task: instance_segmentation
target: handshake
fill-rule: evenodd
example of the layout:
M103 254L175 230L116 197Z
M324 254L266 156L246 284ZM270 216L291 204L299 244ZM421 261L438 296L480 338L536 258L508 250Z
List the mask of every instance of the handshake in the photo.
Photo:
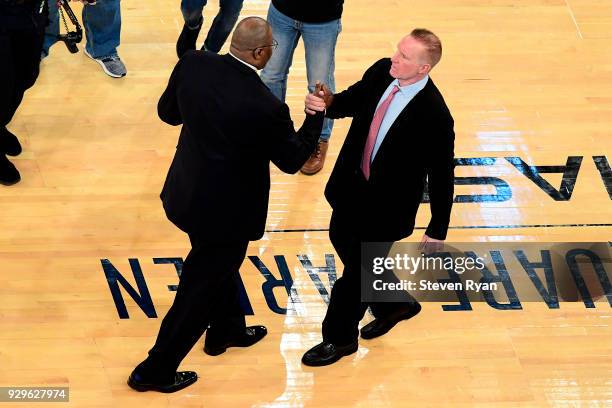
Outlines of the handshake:
M327 86L317 81L315 88L315 90L312 94L308 94L305 99L305 112L310 115L314 115L318 112L324 112L331 104L333 100L333 94Z

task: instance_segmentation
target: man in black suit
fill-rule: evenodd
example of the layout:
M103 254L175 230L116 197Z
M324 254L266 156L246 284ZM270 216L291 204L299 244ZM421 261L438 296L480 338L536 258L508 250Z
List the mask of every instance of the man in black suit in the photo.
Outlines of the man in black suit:
M6 156L18 156L22 151L22 147L16 135L9 131L6 126L10 123L23 98L25 91L33 86L39 74L40 55L48 13L45 0L0 0L0 62L0 117L0 184L9 186L19 182L21 177L19 172Z
M333 95L325 88L326 116L332 118L352 117L353 121L325 190L325 195L333 210L330 225L330 239L345 267L342 277L337 280L332 290L330 302L322 327L323 341L305 353L301 362L311 366L328 365L357 350L358 325L369 305L376 319L361 329L361 338L370 339L383 335L400 321L411 318L420 311L420 305L406 292L400 302L365 303L361 301L361 271L360 246L362 242L387 242L387 249L395 242L412 234L418 207L422 199L426 181L428 181L432 217L421 244L430 248L439 246L446 236L453 199L454 167L453 151L454 141L453 120L442 96L428 75L440 59L442 48L437 36L425 29L417 29L400 41L393 57L380 60L367 70L362 79L341 93Z
M276 98L258 77L257 70L263 68L271 56L274 46L271 28L265 20L251 16L237 26L232 39L230 53L222 56L205 51L189 51L178 63L158 104L158 114L163 121L172 125L183 125L176 152L161 194L164 208L169 219L189 236L192 248L184 263L179 285L173 304L163 320L156 342L147 359L137 366L127 382L138 391L174 392L196 382L196 372L176 372L179 364L207 329L204 352L210 355L222 354L228 347L246 347L254 344L267 334L265 326L246 327L236 284L249 241L260 239L264 233L270 184L269 164L270 160L285 173L296 173L314 151L322 127L325 104L323 99L310 95L305 99L309 113L301 129L296 133L287 106Z

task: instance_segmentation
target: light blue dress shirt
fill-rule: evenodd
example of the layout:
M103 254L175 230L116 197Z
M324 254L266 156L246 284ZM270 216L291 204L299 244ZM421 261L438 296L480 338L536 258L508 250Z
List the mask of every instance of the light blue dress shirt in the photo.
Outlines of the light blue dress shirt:
M377 153L389 130L397 118L408 104L425 86L429 78L430 77L426 76L419 81L412 84L401 87L397 78L391 83L383 94L378 104L376 110L379 107L392 91L393 87L397 85L400 89L395 95L383 119L373 150L371 158L371 164Z

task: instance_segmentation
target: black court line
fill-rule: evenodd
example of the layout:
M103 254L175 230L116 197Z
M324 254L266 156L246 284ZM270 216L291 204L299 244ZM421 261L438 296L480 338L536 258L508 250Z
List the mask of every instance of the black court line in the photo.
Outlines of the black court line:
M570 228L583 227L612 227L612 224L608 223L604 223L600 224L548 224L506 225L486 225L464 226L449 226L449 229L507 229L530 228L539 228L562 227ZM329 231L328 227L324 229L320 228L318 229L293 229L271 230L266 230L266 232L271 233L302 232L325 232ZM428 227L414 227L415 230L424 230Z

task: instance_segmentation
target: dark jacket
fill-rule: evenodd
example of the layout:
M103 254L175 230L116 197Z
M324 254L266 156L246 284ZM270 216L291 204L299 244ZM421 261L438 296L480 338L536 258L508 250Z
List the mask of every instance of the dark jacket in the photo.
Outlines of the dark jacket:
M393 80L389 73L391 61L387 58L377 62L367 70L362 79L344 91L335 95L332 105L327 109L327 116L331 118L354 117L351 126L325 190L325 195L336 214L351 217L359 225L363 240L378 241L394 241L407 237L412 233L418 207L422 199L425 183L428 178L432 217L426 232L432 238L445 239L449 222L453 198L454 176L454 142L453 119L442 96L431 79L405 108L391 127L372 162L369 181L365 179L360 167L364 147L376 107L385 90Z
M43 32L48 22L48 11L47 0L0 0L0 33L4 33L15 30L23 30L39 32Z
M286 16L299 21L309 23L322 23L340 19L343 11L343 6L344 0L272 0L273 6L279 11Z
M178 63L158 104L158 114L163 121L172 125L183 125L175 154L161 194L164 208L169 219L183 231L211 237L216 240L257 240L263 235L266 220L270 183L269 164L271 160L282 172L295 173L300 169L314 149L322 128L323 114L307 116L301 129L296 133L286 104L279 101L262 82L255 71L228 54L222 56L202 51L194 51L186 54Z

